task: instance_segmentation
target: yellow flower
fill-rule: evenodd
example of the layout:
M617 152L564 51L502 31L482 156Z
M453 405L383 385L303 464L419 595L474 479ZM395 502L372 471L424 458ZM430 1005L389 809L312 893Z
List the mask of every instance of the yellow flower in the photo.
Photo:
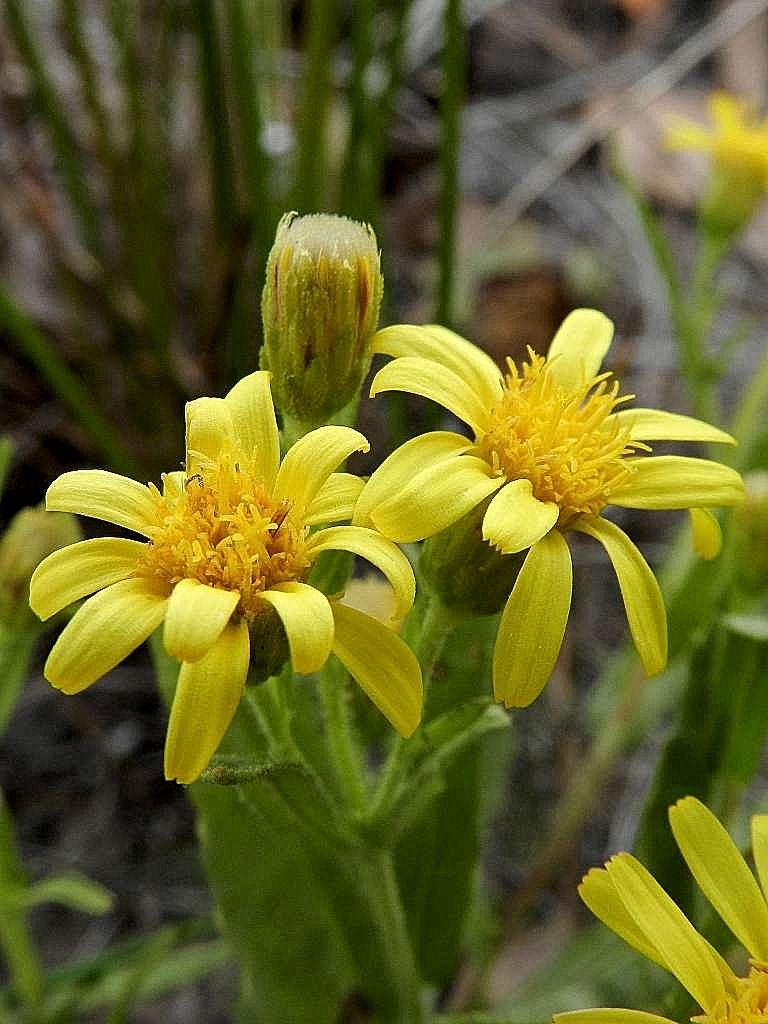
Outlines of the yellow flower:
M578 889L582 898L595 915L644 956L666 969L685 987L704 1012L691 1019L702 1024L745 1024L768 1015L768 902L768 815L755 816L752 820L752 847L759 884L721 823L700 801L688 796L669 809L669 818L676 842L702 892L751 957L746 977L737 976L719 953L701 936L676 904L640 862L625 852L609 860L603 869L591 869ZM667 1018L635 1010L604 1008L556 1014L555 1024L669 1024Z
M529 350L529 361L519 367L510 361L505 379L487 354L443 327L389 327L376 335L375 350L396 357L375 376L370 394L391 390L407 391L436 400L471 427L474 439L444 430L412 439L386 459L368 481L357 503L353 523L373 525L392 540L407 542L423 539L453 524L493 494L482 521L482 537L505 555L529 550L503 612L495 647L493 669L494 695L508 706L526 706L538 695L550 676L562 642L571 602L572 568L565 532L585 533L603 544L616 572L633 639L648 676L665 668L667 645L666 614L659 586L646 561L623 531L600 515L608 504L641 509L696 509L694 525L697 547L712 556L719 546L719 526L705 507L732 505L743 500L743 484L737 472L713 461L668 455L648 458L648 439L734 443L729 434L689 417L649 409L615 410L628 400L599 368L612 340L613 325L595 310L575 310L556 333L546 359Z
M165 776L187 783L198 777L217 748L237 708L248 673L251 652L250 629L273 609L285 630L293 668L302 674L320 670L332 650L399 732L408 736L417 726L421 711L421 676L416 658L391 628L324 595L305 581L316 558L326 550L345 550L366 558L388 577L395 594L397 619L406 614L413 601L415 584L408 560L393 544L372 530L341 524L311 532L311 527L349 519L363 483L352 474L332 472L354 451L369 449L365 437L349 427L324 426L302 437L280 462L279 439L267 372L255 372L238 383L224 399L200 398L186 406L186 469L163 475L163 490L97 469L66 473L51 484L46 497L46 508L93 516L139 534L147 540L102 538L84 541L56 552L41 562L30 583L30 604L44 620L75 600L94 594L79 608L54 645L44 669L47 680L66 693L77 693L91 685L141 644L163 621L165 650L182 662L168 729L165 754Z

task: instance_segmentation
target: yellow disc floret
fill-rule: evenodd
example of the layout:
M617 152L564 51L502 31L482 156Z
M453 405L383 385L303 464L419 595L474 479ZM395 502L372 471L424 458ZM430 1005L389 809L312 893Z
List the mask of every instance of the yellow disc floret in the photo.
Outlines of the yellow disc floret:
M194 579L209 586L239 592L240 596L237 613L251 619L267 607L260 597L262 592L279 583L306 579L311 563L304 550L308 529L292 515L290 501L272 498L254 472L250 459L242 453L224 449L216 461L203 463L195 474L164 476L164 493L158 496L157 526L153 530L138 570L138 574L162 580L171 587L182 579Z
M735 989L735 993L729 993L714 1006L711 1011L691 1018L697 1024L753 1024L768 1020L768 964L751 960L752 965L748 977L731 979Z
M558 383L545 359L529 349L529 360L519 368L509 359L502 397L490 414L490 425L478 441L480 452L496 471L509 480L528 479L531 483L534 496L543 502L553 502L560 506L559 526L564 526L581 514L598 515L608 502L612 492L624 485L633 468L623 458L648 447L630 440L630 432L607 419L617 406L633 396L618 396L618 382L609 383L610 373L604 373L573 389L567 389Z

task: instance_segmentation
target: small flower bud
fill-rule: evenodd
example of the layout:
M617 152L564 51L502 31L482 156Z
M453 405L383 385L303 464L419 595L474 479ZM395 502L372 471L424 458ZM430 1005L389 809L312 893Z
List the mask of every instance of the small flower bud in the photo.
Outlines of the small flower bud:
M69 514L46 512L43 508L23 508L14 517L0 540L0 621L16 620L19 615L25 615L28 611L28 595L30 578L40 562L53 551L82 539L82 533L75 517Z
M284 419L298 423L305 430L322 424L356 397L370 364L372 339L377 326L383 286L376 236L370 227L343 217L321 214L300 216L290 212L281 218L268 260L262 302L264 337L262 365L273 373L272 392Z

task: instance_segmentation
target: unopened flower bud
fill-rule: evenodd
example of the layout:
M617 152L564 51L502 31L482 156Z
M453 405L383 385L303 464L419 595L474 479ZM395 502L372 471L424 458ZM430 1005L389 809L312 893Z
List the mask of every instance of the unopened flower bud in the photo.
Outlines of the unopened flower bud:
M82 539L82 533L75 517L66 513L50 513L41 508L24 508L14 516L0 541L0 621L11 621L28 612L28 595L30 578L40 562L53 551Z
M322 424L357 396L370 363L372 338L376 330L383 286L377 240L371 227L343 217L321 214L301 216L291 213L282 217L268 260L262 302L264 337L261 364L272 372L272 394L284 418L307 430Z

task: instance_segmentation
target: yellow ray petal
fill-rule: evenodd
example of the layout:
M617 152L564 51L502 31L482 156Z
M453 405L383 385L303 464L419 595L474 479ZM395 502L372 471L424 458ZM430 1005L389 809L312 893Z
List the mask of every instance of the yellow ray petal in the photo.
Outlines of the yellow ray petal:
M198 473L207 462L216 461L222 449L230 447L237 440L230 407L224 399L204 397L187 403L185 407L186 431L186 469L188 474Z
M334 633L334 622L329 603L324 594L309 585L297 582L286 582L275 586L261 594L262 598L274 607L286 632L293 666L296 672L306 674L316 671L323 666L332 648Z
M654 944L638 926L627 910L607 870L595 868L590 870L584 877L578 888L580 897L593 914L631 946L648 959L666 968L666 963Z
M708 97L708 106L712 119L720 129L731 130L743 128L748 109L748 105L742 100L724 91L716 91Z
M665 669L667 657L667 618L663 598L656 578L639 550L625 533L616 525L603 518L585 516L571 523L573 529L591 536L602 544L610 559L617 577L633 641L647 675L652 676Z
M718 1000L724 997L725 990L721 971L705 940L694 928L679 908L642 864L629 854L623 853L611 859L606 868L629 913L648 938L657 948L667 967L706 1012L711 1012Z
M472 443L457 433L438 431L418 436L405 443L388 456L374 472L365 485L356 504L353 519L353 525L368 526L372 525L371 510L410 484L416 474L435 464L444 463L469 449Z
M751 820L752 850L758 877L764 894L768 899L768 815L754 815Z
M165 747L165 778L187 784L194 782L205 768L224 736L237 708L245 684L249 662L249 635L246 623L242 621L227 626L205 656L196 662L182 664L172 706Z
M553 376L561 386L569 390L576 388L598 374L602 362L611 344L614 329L613 324L604 314L592 309L576 309L567 316L557 331L547 353L547 363Z
M708 509L692 508L689 512L692 530L693 548L697 555L706 560L712 560L718 556L722 547L722 531L718 520Z
M343 472L331 474L323 484L310 504L304 519L305 525L314 525L351 519L356 505L364 486L364 481L355 475Z
M384 574L392 587L396 602L392 617L393 622L398 622L409 612L415 597L415 580L411 564L403 553L391 542L373 530L354 526L339 526L323 530L314 535L307 544L307 553L314 556L325 550L345 550L364 558Z
M683 118L675 118L667 129L664 139L665 148L672 150L692 149L707 152L712 152L714 140L712 134L700 125Z
M624 460L635 472L621 488L610 495L610 503L624 507L646 509L684 509L692 507L715 507L741 504L744 499L744 486L740 475L730 467L709 460L672 455Z
M615 1008L595 1008L583 1010L558 1013L553 1015L553 1024L675 1024L667 1018L647 1012L629 1009Z
M500 489L492 499L485 514L482 527L483 537L504 554L510 554L524 550L542 538L556 524L560 509L555 503L538 501L533 495L530 481L522 479L511 482Z
M420 723L423 697L421 671L418 661L411 650L398 635L374 618L354 609L334 602L332 606L335 628L333 651L368 696L402 736L410 736Z
M669 811L670 824L678 846L701 890L731 930L752 956L763 960L768 959L768 908L752 873L724 827L702 803L693 797L687 797L677 802Z
M630 439L635 440L685 441L737 445L736 440L729 434L703 421L690 417L650 408L631 408L613 414L606 419L605 426L630 430Z
M572 564L567 544L560 533L554 529L532 547L527 555L501 617L493 657L493 682L495 698L509 707L525 707L537 697L549 679L560 651L568 617L572 590Z
M164 497L178 497L184 490L187 478L187 474L183 471L173 471L162 474L162 493Z
M79 542L53 552L39 564L30 581L30 605L39 618L46 620L71 603L128 577L135 571L138 560L145 548L145 543L126 539L112 538L98 538Z
M362 434L350 427L330 425L321 427L308 433L295 443L287 453L278 471L274 491L276 499L284 498L292 502L292 510L298 517L302 517L334 470L355 451L367 452L371 446Z
M417 541L432 535L455 522L504 484L504 477L494 477L488 464L480 458L463 455L427 467L413 476L411 480L389 499L382 502L371 510L371 517L376 528L387 537L401 543Z
M372 398L384 391L393 390L419 395L437 402L471 427L477 436L483 432L487 425L489 408L456 372L427 359L416 357L402 357L387 364L374 376L370 392Z
M167 597L145 579L128 579L114 584L90 598L80 607L60 635L49 655L44 670L45 677L57 688L68 694L75 694L86 688L110 670L140 645L161 623L166 609Z
M70 512L96 518L147 536L156 518L157 500L148 487L129 478L103 470L76 470L59 476L49 487L46 493L46 509L50 511Z
M270 385L271 374L267 371L257 371L242 379L229 391L224 400L230 409L235 431L243 448L254 460L257 472L261 475L267 490L272 490L280 462L280 443Z
M489 407L497 402L502 392L500 371L493 360L481 349L452 331L437 325L416 326L412 325L394 325L381 330L374 336L373 351L396 357L414 356L424 358L442 365L462 378L477 395L485 406Z
M201 583L195 579L182 579L175 586L170 596L165 618L164 633L164 644L168 654L185 662L195 662L204 656L217 640L229 621L238 604L240 597L239 592L215 588Z

